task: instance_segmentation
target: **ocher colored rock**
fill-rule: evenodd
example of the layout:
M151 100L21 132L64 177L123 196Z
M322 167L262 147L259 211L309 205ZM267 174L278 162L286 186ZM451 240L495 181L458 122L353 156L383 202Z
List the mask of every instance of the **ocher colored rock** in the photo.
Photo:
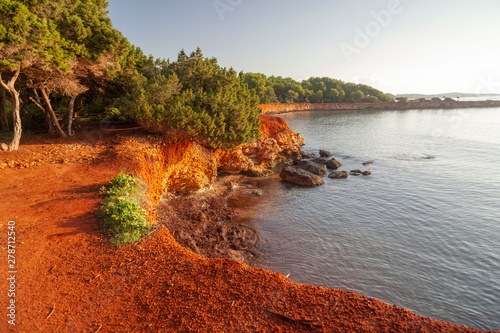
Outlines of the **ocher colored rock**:
M312 173L302 169L293 167L292 166L288 166L283 168L280 174L280 178L284 181L294 184L307 187L319 186L324 184L324 180L318 176Z
M244 171L244 175L245 174L251 177L265 177L270 175L274 173L271 170L265 169L259 166L253 166L248 169L249 170Z
M262 124L261 131L263 135L260 139L240 146L229 152L207 148L194 141L180 137L162 142L150 142L130 140L118 148L117 154L128 162L131 171L142 179L149 185L148 190L154 207L164 192L192 193L212 185L216 178L218 171L237 172L244 172L253 176L266 176L272 172L266 168L300 155L300 146L305 144L304 140L298 133L291 131L285 121L280 117L261 116Z
M342 166L342 163L333 158L327 161L326 160L326 164L327 168L335 170Z
M216 152L218 167L220 171L233 172L242 172L252 173L255 168L259 169L271 167L279 163L301 156L300 147L304 145L305 141L298 133L291 131L285 121L281 117L264 116L260 116L262 125L261 126L262 137L253 142L241 145L229 152L219 151Z

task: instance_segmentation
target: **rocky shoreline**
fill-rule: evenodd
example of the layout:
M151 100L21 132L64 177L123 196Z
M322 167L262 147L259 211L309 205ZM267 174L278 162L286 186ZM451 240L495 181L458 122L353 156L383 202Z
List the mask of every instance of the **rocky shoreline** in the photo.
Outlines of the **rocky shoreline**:
M117 129L103 131L103 141L97 144L82 135L71 138L71 144L47 136L36 137L20 151L4 153L3 158L9 160L8 166L0 170L3 180L0 184L0 191L8 193L0 203L1 231L7 234L7 221L15 220L19 245L16 249L19 262L20 289L15 294L20 316L15 328L28 332L82 331L93 332L311 332L481 332L476 329L423 317L405 309L347 291L300 284L292 281L282 274L253 267L239 261L222 258L207 259L176 241L161 216L156 217L156 207L165 203L175 206L184 203L174 213L195 225L209 219L218 224L234 219L234 212L220 199L241 200L232 206L251 208L253 200L259 200L255 177L247 188L239 175L229 173L214 184L217 174L217 156L191 142L164 143L139 128ZM99 189L118 173L134 172L147 183L151 199L150 218L157 225L152 233L137 243L119 248L112 247L98 228ZM299 134L291 132L281 119L267 119L277 126L268 126L261 145L270 149L261 151L249 149L239 151L257 167L259 161L280 160L284 155L292 156L294 150L287 149L287 137L300 143ZM14 332L3 320L0 324L0 332ZM183 190L198 192L191 195L178 194ZM226 238L230 240L232 229L226 229ZM7 291L7 279L0 286ZM244 235L235 233L235 240ZM7 301L6 293L0 300ZM161 197L166 190L171 193ZM36 158L37 164L30 164Z
M401 111L405 110L426 109L449 109L472 108L477 108L500 107L500 101L488 100L486 101L438 101L392 102L362 103L318 103L314 104L308 103L284 104L261 104L259 105L264 115L274 115L292 112L313 111L349 111L372 110L397 110Z

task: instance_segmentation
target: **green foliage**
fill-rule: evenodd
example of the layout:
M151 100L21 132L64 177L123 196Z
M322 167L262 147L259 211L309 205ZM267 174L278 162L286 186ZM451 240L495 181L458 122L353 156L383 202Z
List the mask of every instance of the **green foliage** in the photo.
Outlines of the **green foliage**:
M239 75L251 90L254 90L259 98L261 103L274 103L278 102L274 88L267 83L267 78L264 74L256 73L240 73Z
M32 64L53 66L65 72L72 68L72 60L78 56L89 60L96 61L105 53L114 52L116 56L123 53L128 44L119 31L113 29L106 10L107 5L106 1L94 0L24 1L0 0L0 7L1 20L0 25L0 47L3 57L3 67L13 68L23 60L28 60Z
M137 178L127 174L119 174L108 183L108 188L102 187L100 194L106 198L102 204L100 210L106 228L111 235L111 241L115 246L123 245L137 241L147 234L150 227L146 219L146 211L141 207L145 202L145 188Z
M350 94L350 96L354 101L358 102L362 101L362 100L365 96L362 90L357 90Z
M122 121L126 119L127 118L123 115L122 114L118 108L114 107L109 107L108 109L107 107L105 119L113 121Z
M365 98L364 101L364 102L368 102L372 103L375 102L379 102L378 98L375 96L369 96Z
M253 141L261 135L258 102L258 98L253 91L249 90L241 77L232 69L220 68L215 58L204 58L199 48L188 56L181 50L176 62L159 65L156 73L141 86L133 92L127 100L122 100L121 105L130 112L133 118L141 122L150 128L162 131L164 130L179 129L201 142L215 148L230 149L243 143Z
M398 102L407 102L408 100L408 98L404 96L399 96L401 97L397 97L396 100Z
M393 99L389 96L374 88L366 85L361 84L347 83L340 80L333 79L326 77L313 77L299 83L291 78L275 77L276 76L267 77L263 74L255 73L244 73L240 74L251 90L255 91L260 99L260 103L273 103L277 102L286 103L300 102L298 103L349 102L391 102Z

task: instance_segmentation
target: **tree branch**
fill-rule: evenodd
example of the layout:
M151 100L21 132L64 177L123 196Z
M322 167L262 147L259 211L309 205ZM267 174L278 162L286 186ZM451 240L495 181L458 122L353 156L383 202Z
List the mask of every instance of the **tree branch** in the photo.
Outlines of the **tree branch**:
M2 86L4 88L8 91L10 92L10 88L5 84L2 78L1 73L0 74L0 83Z
M14 84L18 77L20 73L21 67L22 66L19 66L16 71L16 72L9 82L9 86L12 82L12 87L14 87Z
M21 67L19 66L16 71L14 75L7 83L7 84L4 82L0 72L0 83L6 90L10 92L10 91L15 90L15 89L14 85L20 73Z
M30 96L29 99L41 110L45 113L46 111L43 106L38 103L34 98Z

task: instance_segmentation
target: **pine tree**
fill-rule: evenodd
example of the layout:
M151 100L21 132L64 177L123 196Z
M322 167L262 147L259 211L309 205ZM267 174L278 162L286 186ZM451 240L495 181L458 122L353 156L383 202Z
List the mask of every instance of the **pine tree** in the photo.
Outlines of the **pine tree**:
M20 1L0 0L0 73L2 77L2 86L10 93L13 106L14 134L9 150L17 149L21 135L21 128L18 104L15 100L21 88L37 89L44 98L46 112L57 129L60 136L65 136L50 103L50 95L53 91L70 97L73 102L77 95L103 84L110 79L109 71L118 68L121 60L127 53L131 46L121 33L113 28L107 14L107 2L103 0L66 0L52 1L24 0ZM70 126L67 131L71 133Z

